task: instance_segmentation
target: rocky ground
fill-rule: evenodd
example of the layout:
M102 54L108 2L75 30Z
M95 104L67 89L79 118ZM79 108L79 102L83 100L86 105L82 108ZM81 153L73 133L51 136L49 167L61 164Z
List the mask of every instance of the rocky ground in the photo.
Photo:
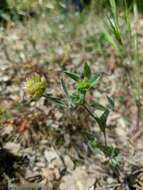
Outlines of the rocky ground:
M0 128L1 146L0 168L1 180L0 189L24 190L40 190L116 190L126 190L133 189L132 184L134 183L137 169L143 167L143 159L142 128L135 134L131 132L136 124L136 106L129 90L129 85L126 76L126 72L124 68L116 66L117 58L108 54L105 65L105 58L99 54L94 52L86 52L82 46L82 42L76 41L67 43L56 41L53 42L48 39L39 41L35 43L36 35L31 29L31 22L25 26L21 25L16 26L11 24L7 29L1 29L0 38L0 115ZM57 96L61 96L61 91L59 85L59 79L63 77L63 69L67 69L79 71L84 60L88 60L92 62L92 69L96 72L104 72L109 74L103 78L101 85L93 92L93 96L104 103L107 93L115 98L115 112L111 114L108 122L117 126L108 130L108 141L119 148L122 158L119 170L114 172L111 169L103 153L94 152L90 149L87 138L84 133L89 128L96 133L98 139L102 135L96 126L83 110L77 110L77 112L69 113L65 110L59 109L54 105L42 98L37 102L27 103L23 100L24 96L23 91L23 83L28 76L35 72L45 73L48 79L48 90ZM41 27L37 25L37 30ZM64 26L60 25L61 29Z

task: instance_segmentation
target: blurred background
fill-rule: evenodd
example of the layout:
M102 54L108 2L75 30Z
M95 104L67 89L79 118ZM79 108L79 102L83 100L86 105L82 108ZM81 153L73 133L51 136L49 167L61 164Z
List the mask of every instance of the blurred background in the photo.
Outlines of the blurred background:
M55 178L56 174L52 179L53 190L59 187L61 182L60 179L65 179L66 183L64 188L58 188L61 189L71 190L69 181L72 181L75 170L79 171L79 176L82 176L80 167L84 166L90 170L84 176L79 179L91 179L90 174L94 173L94 177L99 175L103 180L106 173L105 184L108 184L107 176L109 176L109 166L106 167L107 160L104 155L99 153L96 148L96 139L102 142L101 134L96 125L87 114L79 109L71 114L64 110L60 109L43 98L38 101L25 103L26 99L23 90L23 84L27 78L36 72L47 77L48 82L47 90L57 97L62 97L62 93L60 87L60 79L65 77L63 73L65 69L77 73L81 73L82 64L88 63L93 73L102 73L103 77L100 83L87 98L106 104L106 95L112 96L115 102L115 110L109 117L109 123L113 128L107 129L109 142L119 149L124 157L120 172L121 171L124 177L136 162L139 167L143 162L143 143L142 139L143 135L143 112L142 108L143 102L143 61L143 0L0 0L0 134L1 144L8 149L17 151L16 154L24 155L25 153L29 156L31 164L27 171L28 175L35 171L41 172L46 178L49 183L49 177L44 167L50 167L43 160L49 159L49 155L69 156L72 163L72 170L73 176L66 178L68 172L63 174L62 178ZM114 173L110 172L110 183L115 181L118 187L119 181L115 177ZM51 151L43 158L43 146L46 146L45 150ZM82 190L85 188L83 180L78 184L82 184ZM56 171L63 171L61 164ZM93 133L91 139L86 133ZM91 150L88 144L95 145ZM74 186L73 190L79 190L79 188ZM69 88L73 88L72 82ZM58 149L58 154L54 152ZM35 160L39 160L37 165ZM56 186L59 179L58 187ZM124 189L122 185L121 190Z

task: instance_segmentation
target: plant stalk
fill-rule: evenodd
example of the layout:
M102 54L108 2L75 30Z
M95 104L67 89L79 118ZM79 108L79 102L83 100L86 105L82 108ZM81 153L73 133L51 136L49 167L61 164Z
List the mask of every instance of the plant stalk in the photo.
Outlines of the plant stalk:
M85 104L81 106L83 106L83 107L89 114L96 122L97 120L97 118L96 117L86 105Z
M97 118L85 104L81 106L83 106L83 107L96 122L97 122ZM105 149L107 146L107 139L106 130L102 131L104 130L101 130L104 136ZM99 125L99 127L100 127L100 126Z
M107 146L107 138L106 131L103 132L104 137L105 149Z

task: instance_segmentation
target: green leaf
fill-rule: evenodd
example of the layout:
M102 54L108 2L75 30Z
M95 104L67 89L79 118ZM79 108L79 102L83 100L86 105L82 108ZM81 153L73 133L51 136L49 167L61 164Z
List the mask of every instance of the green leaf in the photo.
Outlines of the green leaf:
M63 79L61 79L61 86L65 95L67 96L65 97L69 97L69 94L67 88Z
M49 96L48 99L53 102L57 104L61 107L64 107L64 103L63 100L62 102L60 98Z
M112 146L113 145L108 145L105 151L106 157L107 155L110 159L118 157L120 152L119 153L119 149Z
M114 99L113 101L112 97L107 96L108 101L109 105L109 108L113 110L114 110L115 106Z
M91 105L93 107L97 109L98 110L105 111L106 109L104 106L96 102L92 102Z
M72 106L72 102L70 101L72 101L70 96L68 92L68 90L63 79L61 81L61 86L64 93L67 99L69 105Z
M122 159L122 155L120 153L119 149L112 146L113 145L108 145L104 151L105 155L110 159L111 163L110 163L113 170L115 170L118 166L120 162Z
M109 110L107 109L106 109L103 114L102 114L100 118L105 125L109 114Z
M78 105L80 105L84 103L85 99L85 98L84 94L77 91L76 91L72 93L70 97L71 100L73 104L77 106Z
M118 165L118 161L115 159L111 159L111 165L113 170L115 170L116 169Z
M89 80L91 76L91 71L90 67L86 62L84 65L84 77L87 77Z
M80 79L80 78L77 74L66 71L63 72L69 77L75 81L79 81Z
M92 87L95 87L97 83L100 79L101 78L101 74L99 73L94 74L91 78L90 81Z
M109 111L107 108L101 116L100 119L100 127L102 131L105 131L107 119L109 115Z
M91 151L95 154L100 154L101 153L101 149L100 144L96 138L95 136L94 139L89 139L88 144L89 147Z

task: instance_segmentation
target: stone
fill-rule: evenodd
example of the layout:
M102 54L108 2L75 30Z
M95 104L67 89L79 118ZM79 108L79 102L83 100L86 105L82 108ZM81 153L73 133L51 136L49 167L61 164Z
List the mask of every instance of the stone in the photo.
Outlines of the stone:
M64 162L66 166L67 170L71 171L72 170L74 169L74 164L70 157L67 155L65 156L64 157Z
M21 148L20 144L11 142L7 142L4 146L3 148L7 149L8 150L14 154L18 154L19 153Z
M77 167L71 174L67 175L62 178L62 183L61 181L60 188L58 189L63 190L87 190L93 185L95 181L94 177L87 172L85 167Z
M59 157L55 150L51 150L49 151L45 150L44 152L44 156L47 162L49 163L54 160L57 159L59 159Z

